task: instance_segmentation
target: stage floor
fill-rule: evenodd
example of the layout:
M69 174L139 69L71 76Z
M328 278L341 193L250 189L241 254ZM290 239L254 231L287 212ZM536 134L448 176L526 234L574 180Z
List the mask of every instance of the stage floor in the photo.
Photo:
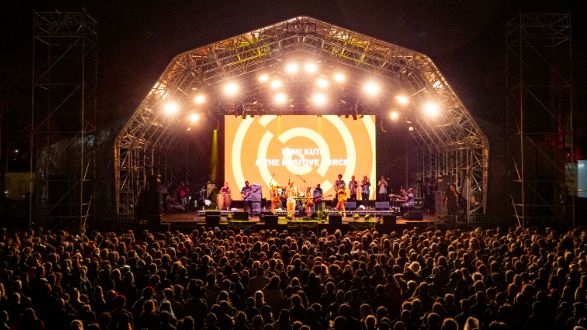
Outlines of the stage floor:
M205 216L198 214L198 211L191 211L189 212L166 213L161 215L161 224L168 225L171 227L179 227L205 225ZM423 214L423 220L410 220L399 217L396 218L396 225L408 226L413 225L417 225L436 226L436 216L424 213ZM342 223L348 225L357 222L363 222L363 217L356 219L353 216L354 212L347 212L347 216L342 218ZM251 223L264 224L259 216L249 216L249 222ZM220 224L228 225L228 219L224 213L223 214L220 220ZM373 217L373 219L377 219L379 217ZM301 220L301 218L296 218L296 220ZM371 221L374 223L377 221Z

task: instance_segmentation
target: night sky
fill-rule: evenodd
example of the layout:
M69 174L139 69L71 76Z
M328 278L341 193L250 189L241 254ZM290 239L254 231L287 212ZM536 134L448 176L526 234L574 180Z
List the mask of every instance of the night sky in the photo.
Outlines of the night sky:
M33 1L8 10L3 9L1 15L4 34L1 42L0 81L0 109L9 123L10 147L25 148L26 132L23 128L27 123L30 106L32 47L32 10L79 10L82 3L99 23L99 82L98 101L99 124L102 128L109 123L129 116L136 108L173 57L179 53L299 15L307 15L426 54L435 62L450 84L474 116L501 125L506 110L505 83L505 23L521 11L531 13L572 13L574 60L576 131L580 145L584 139L584 124L586 55L585 11L578 10L580 1L502 1L498 0L478 1L465 0L453 1L274 1L132 1L103 0L99 1Z

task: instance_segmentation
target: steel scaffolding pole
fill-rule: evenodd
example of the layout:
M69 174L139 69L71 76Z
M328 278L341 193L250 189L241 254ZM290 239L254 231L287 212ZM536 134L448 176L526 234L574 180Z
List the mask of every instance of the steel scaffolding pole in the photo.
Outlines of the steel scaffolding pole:
M575 180L567 175L567 167L576 163L574 156L573 105L572 77L571 18L569 14L520 14L506 24L506 85L508 90L507 105L508 154L513 175L510 191L513 215L520 226L554 222L574 226L575 203L574 205Z
M30 182L32 195L29 206L29 226L35 221L46 223L58 221L84 228L94 214L94 197L96 148L97 34L97 22L84 10L80 12L33 12L33 53L30 148Z

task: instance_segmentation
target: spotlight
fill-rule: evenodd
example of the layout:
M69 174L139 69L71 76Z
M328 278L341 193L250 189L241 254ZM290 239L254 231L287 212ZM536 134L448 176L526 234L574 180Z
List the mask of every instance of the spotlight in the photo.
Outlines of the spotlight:
M314 104L318 106L322 106L326 104L327 100L326 95L321 93L317 93L313 95L312 100Z
M283 84L281 80L277 79L276 79L272 81L270 85L272 89L277 89L281 88Z
M408 128L409 131L413 131L415 129L411 126L409 127Z
M349 118L349 114L345 114L344 117L348 119Z
M407 96L403 95L397 95L395 98L398 103L403 106L407 105L409 102L409 98Z
M338 72L334 74L334 79L337 83L341 83L345 81L346 80L346 76L342 72Z
M236 95L239 89L238 85L234 82L228 82L224 87L224 91L227 96L232 96Z
M357 114L353 114L352 116L353 120L357 120Z
M188 118L191 125L192 124L198 122L200 118L200 115L196 113L191 113Z
M365 93L371 96L373 96L377 95L380 91L380 87L377 83L370 81L366 83L365 84L363 88Z
M396 121L399 119L399 113L397 111L394 111L390 112L389 116L391 120Z
M194 102L199 105L203 104L204 102L205 104L206 99L204 95L203 94L199 94L194 97Z
M311 74L315 73L317 71L317 67L315 63L309 62L305 64L304 67L305 72Z
M325 88L328 87L329 83L329 81L324 78L318 78L316 82L317 86L321 88Z
M279 92L274 96L274 100L278 105L282 105L286 103L287 101L287 96L285 93Z
M262 74L260 75L259 75L258 79L260 83L264 83L268 81L269 79L269 75L267 74Z
M299 68L297 63L293 62L286 64L286 72L290 74L296 74L298 72Z
M436 117L439 113L440 110L438 104L437 104L433 102L429 102L425 104L424 103L423 109L424 113L430 117Z
M169 102L164 105L164 112L168 115L175 115L179 110L177 103L173 102Z

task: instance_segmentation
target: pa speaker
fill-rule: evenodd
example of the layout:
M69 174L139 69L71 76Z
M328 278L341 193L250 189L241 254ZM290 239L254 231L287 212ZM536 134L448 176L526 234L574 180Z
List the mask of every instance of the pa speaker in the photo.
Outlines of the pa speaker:
M356 209L357 205L356 201L347 201L349 202L345 202L345 209L352 210Z
M407 220L423 220L423 212L418 210L410 210L404 214L404 218Z
M375 202L375 209L388 209L390 208L390 204L389 201L378 201L380 202Z
M276 227L278 223L278 216L274 214L267 214L269 215L264 215L263 218L264 222L267 227Z
M386 225L395 225L396 223L396 216L394 215L383 215L383 224Z
M330 228L333 229L340 228L342 225L342 217L343 216L334 214L328 216L328 223Z
M208 213L205 217L206 225L206 227L215 227L219 226L220 220L220 215L208 215Z
M249 213L246 211L242 212L240 211L236 211L238 212L233 212L233 219L236 220L249 220Z

